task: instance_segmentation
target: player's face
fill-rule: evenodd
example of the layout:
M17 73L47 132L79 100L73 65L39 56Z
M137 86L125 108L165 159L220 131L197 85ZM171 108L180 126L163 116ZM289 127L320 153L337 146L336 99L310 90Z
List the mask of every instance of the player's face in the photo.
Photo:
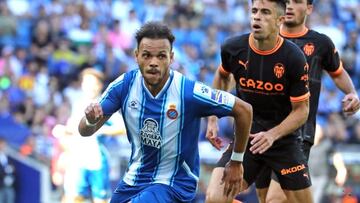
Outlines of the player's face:
M285 20L284 24L289 27L293 27L301 25L305 22L306 16L311 14L312 8L313 6L307 4L307 0L288 0L287 4L286 5L286 11Z
M268 37L274 34L277 34L280 26L283 21L284 16L280 15L279 16L278 9L279 9L276 3L265 0L254 0L251 11L251 28L255 39L260 40L264 40L270 38Z
M135 52L136 59L139 66L142 74L144 78L146 85L152 93L156 93L160 91L166 82L169 76L169 72L170 68L169 67L173 59L173 54L170 43L168 39L155 39L143 38L140 42L138 48Z

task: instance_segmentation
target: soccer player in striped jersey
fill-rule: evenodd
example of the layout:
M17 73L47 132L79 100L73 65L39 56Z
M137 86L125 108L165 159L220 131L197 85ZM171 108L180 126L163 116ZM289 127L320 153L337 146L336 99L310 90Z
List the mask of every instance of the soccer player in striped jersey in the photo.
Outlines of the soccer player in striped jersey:
M288 0L286 7L286 12L285 21L280 30L281 35L298 45L305 54L309 68L309 88L311 96L310 99L310 109L309 116L306 123L302 128L303 146L303 150L307 160L309 159L310 150L314 142L316 119L316 115L318 107L319 98L321 87L321 82L323 70L325 70L329 74L336 85L345 95L343 101L346 106L343 106L343 111L345 115L353 115L359 110L360 106L359 98L350 77L342 65L339 54L330 38L324 34L319 33L313 30L307 28L305 24L307 16L310 15L313 9L313 0ZM266 196L267 202L286 202L286 197L282 191L278 181L272 180L268 191L261 191L262 196ZM315 201L316 203L318 200L318 196Z
M188 79L178 72L170 69L170 65L173 60L172 46L174 37L168 27L157 22L148 22L140 28L136 35L137 45L135 55L139 68L122 75L110 84L103 94L99 102L89 105L85 111L85 115L79 125L79 130L82 136L89 136L99 129L108 118L114 113L121 112L123 116L129 141L132 148L129 164L123 179L118 185L111 198L111 203L130 202L134 203L141 202L191 202L195 197L199 174L199 163L198 138L201 118L213 115L220 117L227 116L233 116L237 127L235 131L235 140L233 156L226 166L223 177L225 187L224 193L233 195L240 191L242 179L242 154L245 150L252 120L252 106L227 92L213 89L203 84Z

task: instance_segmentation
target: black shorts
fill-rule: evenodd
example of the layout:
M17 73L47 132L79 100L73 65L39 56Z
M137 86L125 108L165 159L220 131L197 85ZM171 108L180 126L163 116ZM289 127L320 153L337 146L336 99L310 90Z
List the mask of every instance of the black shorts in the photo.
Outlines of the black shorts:
M255 183L257 188L266 188L268 187L271 180L276 180L274 181L279 182L278 176L270 169L262 171L258 178L257 178ZM303 140L302 145L302 150L306 160L306 163L308 163L310 152L310 150L313 144L306 140ZM311 179L310 176L308 176L310 180L311 183ZM271 179L270 178L268 177L271 177Z
M307 163L306 159L302 150L300 142L295 141L292 143L271 148L261 155L257 154L252 154L249 150L251 144L248 144L244 157L243 165L244 169L244 178L249 186L256 181L256 188L268 188L270 183L272 170L276 175L283 190L297 190L304 189L311 186ZM229 146L220 159L217 164L218 167L224 167L225 165L230 159L233 147L231 142Z
M302 149L305 156L307 162L308 162L310 154L311 147L314 145L310 142L306 140L304 140L302 144Z

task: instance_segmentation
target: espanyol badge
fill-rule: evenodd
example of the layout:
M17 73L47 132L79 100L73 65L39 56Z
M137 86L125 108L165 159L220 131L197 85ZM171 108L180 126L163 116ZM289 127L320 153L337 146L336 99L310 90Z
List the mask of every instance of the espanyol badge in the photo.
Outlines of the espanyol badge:
M176 109L176 105L174 104L170 104L166 114L168 118L175 120L178 116L178 113Z

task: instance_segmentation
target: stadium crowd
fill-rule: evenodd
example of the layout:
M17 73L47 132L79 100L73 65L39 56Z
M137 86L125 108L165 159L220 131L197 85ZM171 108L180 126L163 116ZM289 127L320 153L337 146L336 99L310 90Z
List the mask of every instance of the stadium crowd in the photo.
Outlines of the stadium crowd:
M70 103L76 99L80 89L79 72L88 67L93 67L105 73L106 85L121 74L137 67L133 54L135 45L134 34L143 23L150 20L164 21L172 28L176 38L174 46L175 58L172 68L184 73L189 77L211 85L214 73L220 61L220 45L227 37L249 31L248 0L175 0L171 1L159 0L89 0L82 1L57 0L1 0L0 5L0 136L7 140L8 144L25 155L33 157L51 166L61 153L60 141L52 134L55 124L65 124L70 115ZM321 144L325 158L324 165L317 169L319 161L310 162L310 169L315 162L314 175L326 174L329 182L326 193L330 199L344 198L349 190L353 190L353 194L360 196L360 188L353 187L345 177L352 174L360 185L360 173L348 168L344 175L332 174L330 154L337 149L360 143L360 112L352 117L345 117L341 112L341 100L343 96L332 82L328 75L324 74L324 80L319 105L318 117L319 131L323 133ZM314 5L315 9L308 22L308 26L318 31L329 35L340 53L344 64L360 95L360 15L357 11L360 7L360 0L317 0ZM227 126L231 126L227 120L221 123L222 137L231 137L232 133ZM201 138L205 140L204 131Z

